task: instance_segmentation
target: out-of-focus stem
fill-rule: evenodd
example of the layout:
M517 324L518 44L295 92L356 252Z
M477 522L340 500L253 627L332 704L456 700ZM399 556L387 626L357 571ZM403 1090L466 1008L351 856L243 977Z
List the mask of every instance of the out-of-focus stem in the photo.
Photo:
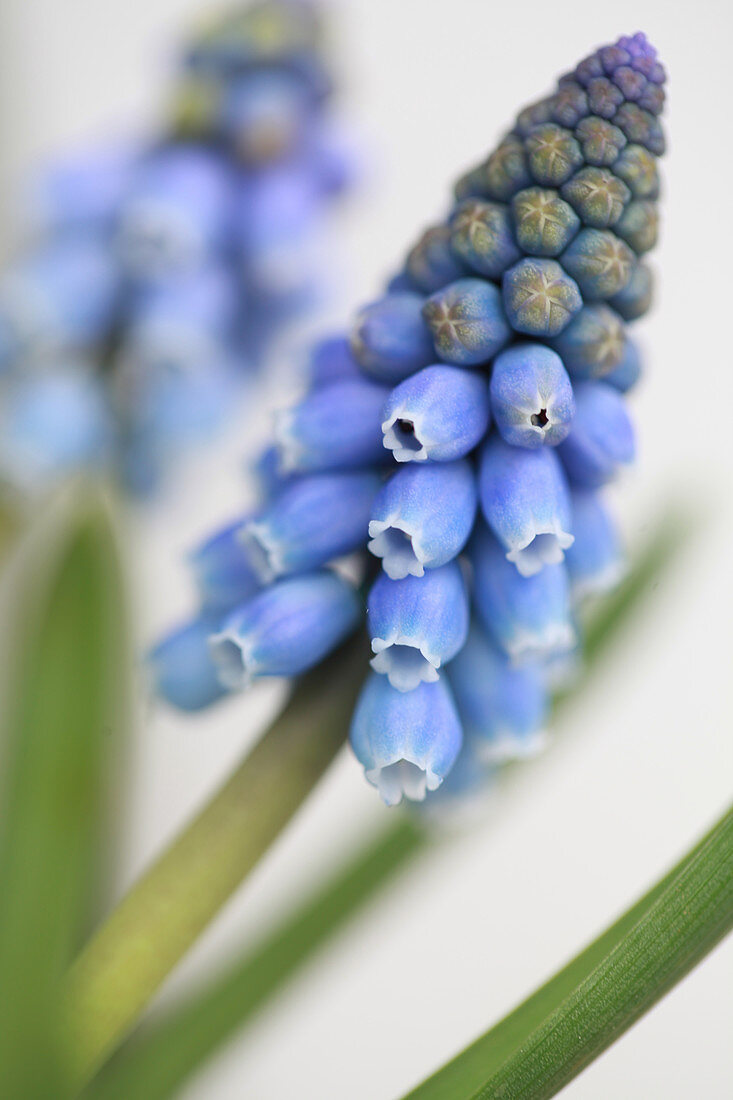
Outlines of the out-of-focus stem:
M299 683L286 708L238 768L173 844L161 855L108 918L75 962L70 974L64 1014L64 1039L69 1051L70 1071L75 1087L84 1084L125 1035L164 980L262 856L318 782L342 746L364 666L361 640L349 644Z

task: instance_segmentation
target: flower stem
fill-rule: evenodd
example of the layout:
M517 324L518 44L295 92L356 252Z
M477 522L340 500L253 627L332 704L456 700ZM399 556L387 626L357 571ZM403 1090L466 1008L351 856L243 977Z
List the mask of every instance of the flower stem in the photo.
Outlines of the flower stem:
M64 1018L64 1039L69 1051L69 1070L74 1087L82 1086L127 1033L160 985L266 851L323 775L343 744L364 664L361 639L344 647L299 683L283 712L243 762L185 830L138 881L85 948L70 971Z

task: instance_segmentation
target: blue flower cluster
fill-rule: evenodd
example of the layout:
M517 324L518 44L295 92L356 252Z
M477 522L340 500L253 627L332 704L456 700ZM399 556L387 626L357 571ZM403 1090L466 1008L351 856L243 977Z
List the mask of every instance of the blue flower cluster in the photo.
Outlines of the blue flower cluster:
M55 162L35 184L30 199L32 230L24 250L0 277L0 477L26 488L79 467L110 467L133 492L149 491L183 442L209 437L229 409L268 342L319 283L312 240L318 217L347 182L351 169L347 150L326 116L330 85L324 62L317 11L305 0L265 0L217 19L190 43L180 65L168 131L155 143L106 143Z
M366 620L373 657L350 727L353 751L387 804L420 799L443 783L464 786L498 763L535 752L542 740L552 679L579 647L575 612L581 600L616 583L623 566L619 535L600 490L634 459L634 435L624 396L639 378L639 355L626 327L650 306L651 277L643 256L656 242L664 72L647 40L641 33L596 51L560 80L556 92L520 112L512 130L486 160L459 180L448 219L424 231L385 295L361 310L349 334L324 340L313 350L310 392L277 421L275 449L262 460L269 487L262 508L216 535L194 555L204 606L201 617L160 644L153 659L161 692L180 706L196 708L263 675L299 675L352 632L363 613L353 585L329 564L359 550L366 580Z

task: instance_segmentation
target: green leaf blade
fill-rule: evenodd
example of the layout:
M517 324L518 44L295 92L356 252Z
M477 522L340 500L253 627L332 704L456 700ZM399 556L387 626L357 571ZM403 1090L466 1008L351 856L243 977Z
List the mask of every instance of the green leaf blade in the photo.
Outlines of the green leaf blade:
M100 821L106 748L118 694L124 617L120 595L119 566L105 514L85 509L73 516L50 556L24 569L18 582L22 595L9 619L12 673L3 726L2 821L0 825L0 989L0 1094L28 1098L61 1095L60 1060L54 1037L60 983L78 937L86 906L97 841L96 823Z
M494 1100L500 1098L539 1100L553 1096L597 1057L711 950L733 926L733 811L729 811L705 838L658 884L598 939L513 1012L408 1095L403 1100Z

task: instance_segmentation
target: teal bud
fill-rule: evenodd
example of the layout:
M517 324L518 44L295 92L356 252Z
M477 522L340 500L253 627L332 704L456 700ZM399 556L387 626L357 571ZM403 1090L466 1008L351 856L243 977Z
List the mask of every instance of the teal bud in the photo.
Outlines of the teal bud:
M646 148L638 144L630 144L622 151L613 166L615 174L627 184L634 198L645 199L654 199L658 197L660 185L658 169L656 159Z
M665 93L663 88L657 84L647 83L645 88L638 100L638 105L644 109L655 115L661 114L663 110L665 101Z
M639 263L635 268L631 278L624 289L610 300L610 304L617 313L626 321L632 321L644 315L652 304L654 286L652 270L644 263Z
M558 256L567 246L580 229L580 219L571 206L554 190L532 187L518 192L511 201L516 239L523 252L533 256L548 257Z
M608 119L613 118L617 110L624 100L622 92L607 77L597 77L588 84L587 91L590 108L592 114Z
M656 156L662 155L665 151L666 144L661 124L656 116L634 103L626 102L619 109L613 117L613 121L624 133L630 142L640 145Z
M657 204L650 200L634 200L627 206L615 227L615 232L639 255L652 249L657 244L659 224L659 217Z
M424 300L420 294L402 291L389 294L363 308L358 315L351 332L350 343L352 353L365 372L380 381L395 383L428 364L433 356L430 339L421 314Z
M553 342L553 346L561 357L569 373L575 378L599 378L613 370L622 360L625 339L623 325L617 313L606 304L591 304L583 308L560 335Z
M466 267L479 274L494 278L500 277L504 270L517 260L521 254L513 238L509 210L506 205L475 199L467 199L460 204L450 219L450 243L453 252Z
M441 225L428 228L408 254L406 266L407 273L416 287L425 293L430 294L458 279L465 273L464 267L451 248L451 229L447 226Z
M481 197L497 201L508 201L518 191L531 184L532 180L523 143L517 136L510 135L494 150L484 163L459 181L455 193L457 199L473 196Z
M587 167L582 169L563 185L561 192L563 196L572 206L586 226L604 228L614 225L623 214L625 205L631 199L631 194L625 183L619 179L607 168L595 167Z
M638 101L642 95L647 85L647 81L643 74L634 69L628 65L622 65L612 73L611 78L622 93L625 99L631 101Z
M546 97L540 100L530 104L521 110L517 116L514 129L514 133L524 139L536 126L553 121L551 112L552 108L551 97Z
M582 119L591 113L587 93L579 84L570 81L559 88L558 92L551 98L549 115L551 121L569 129L575 128Z
M558 187L573 175L583 164L583 156L580 146L570 130L551 123L536 127L529 135L525 142L530 172L536 183L550 187Z
M598 116L591 116L581 120L575 131L575 137L579 141L584 158L587 163L594 166L609 166L614 164L623 148L627 143L627 139L621 130L611 122Z
M432 335L434 346L438 357L449 363L465 366L481 364L490 359L508 343L511 335L498 288L491 283L477 278L465 278L455 282L428 298L423 308L423 316Z
M637 346L633 340L627 337L621 362L608 374L604 377L604 381L612 386L622 393L628 392L638 381L641 375L641 357Z
M588 228L580 231L561 257L562 266L575 280L584 298L588 301L611 298L627 284L631 276L635 261L634 254L627 244L609 230Z
M582 298L578 285L556 261L548 259L527 259L520 261L505 273L503 281L503 294L506 314L512 327L518 332L538 336L554 336L559 334L582 307Z

